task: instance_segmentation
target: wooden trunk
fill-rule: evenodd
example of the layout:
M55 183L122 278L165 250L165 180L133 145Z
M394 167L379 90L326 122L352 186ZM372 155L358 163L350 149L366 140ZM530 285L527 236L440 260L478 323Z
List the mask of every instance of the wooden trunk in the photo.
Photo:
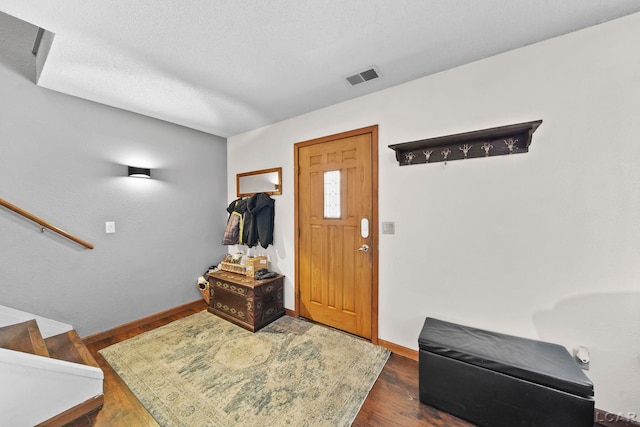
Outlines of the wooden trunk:
M225 271L217 271L207 274L207 278L210 284L210 298L208 311L250 331L255 332L280 317L284 315L283 286L284 276L280 275L274 278L263 280L256 280L246 276Z

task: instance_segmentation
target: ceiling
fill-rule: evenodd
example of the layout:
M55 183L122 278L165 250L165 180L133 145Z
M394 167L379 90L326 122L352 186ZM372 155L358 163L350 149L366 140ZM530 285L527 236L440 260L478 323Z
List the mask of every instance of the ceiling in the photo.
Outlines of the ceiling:
M38 82L40 86L225 137L234 135L356 97L523 46L640 11L640 0L359 0L109 0L0 0L0 11L55 33L54 42ZM344 79L373 65L380 71L380 78L352 86Z

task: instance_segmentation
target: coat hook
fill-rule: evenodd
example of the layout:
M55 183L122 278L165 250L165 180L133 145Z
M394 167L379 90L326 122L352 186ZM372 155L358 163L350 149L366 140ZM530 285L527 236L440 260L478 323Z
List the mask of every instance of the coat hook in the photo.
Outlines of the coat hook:
M489 152L492 147L493 149L493 145L488 142L485 142L481 147L485 152L485 157L489 155Z
M40 229L41 233L43 233L45 232L45 227L41 227L41 231Z
M509 139L505 139L504 142L507 146L509 150L509 154L511 154L514 152L514 148L519 148L515 145L518 141L518 139L510 138Z
M407 164L411 164L411 161L416 157L414 153L412 152L410 152L405 154L405 158L407 162Z
M473 146L468 144L464 144L463 146L459 147L460 151L462 151L464 155L464 159L467 159L468 157L468 153Z
M447 164L447 160L448 156L451 152L452 151L448 148L446 148L440 153L443 155L444 159L444 162L445 166Z

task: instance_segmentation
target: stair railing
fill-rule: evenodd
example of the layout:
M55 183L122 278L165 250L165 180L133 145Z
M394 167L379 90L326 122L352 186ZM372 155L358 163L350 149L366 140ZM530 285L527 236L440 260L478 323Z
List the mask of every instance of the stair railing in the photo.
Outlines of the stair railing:
M52 231L89 249L93 249L94 245L71 234L63 230L19 207L1 198L0 199L0 205L38 224L43 227L43 232L45 227L46 228Z

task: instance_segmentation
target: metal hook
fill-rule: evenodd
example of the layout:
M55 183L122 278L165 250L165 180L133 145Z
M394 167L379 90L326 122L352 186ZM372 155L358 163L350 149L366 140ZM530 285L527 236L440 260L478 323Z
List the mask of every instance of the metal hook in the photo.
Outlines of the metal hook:
M441 151L441 153L444 158L444 165L448 165L447 164L448 155L452 152L451 151L448 147Z

